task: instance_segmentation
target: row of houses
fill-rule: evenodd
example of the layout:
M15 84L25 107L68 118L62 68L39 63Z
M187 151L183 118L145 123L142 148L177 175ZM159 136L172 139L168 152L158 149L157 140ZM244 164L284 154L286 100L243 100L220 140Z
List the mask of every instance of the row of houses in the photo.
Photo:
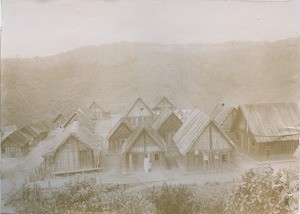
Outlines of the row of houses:
M73 113L66 119L60 114L53 121L55 131L51 131L49 135L33 153L43 157L42 169L48 173L60 174L65 173L74 173L82 171L92 171L101 169L101 157L105 152L108 156L112 154L119 156L121 160L121 170L126 173L143 170L145 156L149 158L153 170L163 169L167 167L168 158L174 158L183 171L196 171L210 169L224 169L231 168L235 164L237 152L241 152L258 161L282 160L291 159L299 144L300 130L300 112L298 103L282 103L241 105L237 108L223 104L216 107L209 116L196 108L191 110L185 109L179 109L165 97L161 98L154 107L150 108L139 96L128 107L116 123L112 124L109 132L104 136L99 136L99 132L95 129L97 121L112 121L113 115L99 107L95 102L90 105L89 112L79 109ZM23 129L13 131L1 145L2 153L8 156L26 155L28 141L19 139L30 135ZM17 151L11 155L9 145L17 141L23 142L18 145L24 148L24 152ZM9 130L15 130L11 126Z
M124 173L128 173L134 171L143 169L143 161L146 156L149 158L154 170L166 168L166 156L174 156L185 171L194 170L201 170L228 166L232 166L234 161L235 147L234 143L214 120L195 107L185 120L181 119L180 115L173 104L165 97L152 109L140 98L136 99L125 112L119 121L113 128L107 137L108 149L108 154L115 153L120 155L122 159L122 168Z
M43 121L35 123L31 123L27 124L20 128L15 125L5 126L0 129L1 139L1 151L2 157L11 157L11 158L24 156L36 145L47 137L50 131L59 128L66 128L75 121L78 121L82 124L92 132L94 131L94 122L97 120L105 120L110 118L110 113L103 108L96 104L96 102L92 102L90 106L86 110L78 109L66 118L60 113L49 123Z

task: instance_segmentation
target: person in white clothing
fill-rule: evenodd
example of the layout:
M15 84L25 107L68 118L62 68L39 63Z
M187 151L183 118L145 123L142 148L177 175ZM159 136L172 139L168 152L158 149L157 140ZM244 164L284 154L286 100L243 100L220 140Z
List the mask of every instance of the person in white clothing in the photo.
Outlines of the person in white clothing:
M145 156L144 161L144 169L145 173L148 173L149 169L149 160L148 156Z

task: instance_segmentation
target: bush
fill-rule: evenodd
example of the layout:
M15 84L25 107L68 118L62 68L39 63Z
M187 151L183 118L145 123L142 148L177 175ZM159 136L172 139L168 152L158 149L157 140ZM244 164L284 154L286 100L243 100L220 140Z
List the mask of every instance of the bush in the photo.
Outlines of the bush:
M88 179L71 181L67 183L58 191L53 192L49 199L49 203L53 204L52 209L54 213L57 213L69 211L74 211L89 212L102 211L102 199L100 190L100 186L99 186L94 178Z
M11 205L16 208L18 214L19 213L30 213L34 214L47 213L52 213L47 209L49 208L48 203L48 197L46 197L41 188L39 185L35 185L32 187L28 185L24 185L12 196L11 196L5 205Z
M230 196L226 206L225 212L228 213L278 213L282 214L289 213L295 213L298 208L299 190L298 174L294 171L283 170L275 171L271 166L265 166L251 169L244 174L239 184Z
M206 185L202 186L197 186L193 187L195 196L196 202L195 200L194 208L196 213L207 214L212 213L210 214L215 214L224 213L224 211L226 203L226 198L231 191L232 187L231 183L222 184L216 183L207 183Z
M167 183L163 183L162 187L154 187L151 189L149 193L148 198L154 205L158 214L166 214L173 213L171 214L192 213L193 211L193 206L195 202L193 193L192 192L187 186L182 184L176 185L168 185Z
M38 186L31 187L27 185L22 186L18 192L11 197L7 204L13 206L17 209L17 213L31 213L33 214L48 213L58 214L63 213L97 213L105 211L112 213L137 214L143 213L148 214L154 213L154 206L148 201L144 195L126 191L126 187L119 185L115 185L103 188L97 184L95 178L88 179L71 181L62 186L59 190L51 192L44 191Z

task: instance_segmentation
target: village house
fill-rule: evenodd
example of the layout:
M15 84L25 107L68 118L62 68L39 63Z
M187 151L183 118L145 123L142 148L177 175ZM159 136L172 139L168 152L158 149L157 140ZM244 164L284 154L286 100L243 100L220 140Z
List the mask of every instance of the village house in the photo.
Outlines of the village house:
M122 151L122 169L123 173L129 173L137 171L142 171L144 166L144 158L149 157L151 164L151 170L165 169L166 163L165 152L167 151L167 147L164 141L158 134L149 124L145 123L140 123L136 128L131 135L127 138L122 146L121 153Z
M176 149L176 146L173 141L173 137L174 135L178 130L181 126L183 122L181 121L173 111L168 108L165 108L159 115L155 120L152 125L152 126L157 133L163 138L167 146L169 151Z
M34 145L38 143L46 138L48 134L48 128L46 123L44 122L36 122L38 123L34 123L28 124L24 126L20 129L26 136L29 139L33 139L30 144L30 146Z
M74 121L68 128L61 131L61 133L56 133L56 137L50 140L45 142L43 146L44 153L41 155L44 159L43 165L46 172L46 174L61 175L67 175L85 172L90 172L99 171L101 168L101 158L102 142L102 138L93 134L90 130L82 126L78 121Z
M299 138L300 134L299 130L300 124L300 111L299 106L295 103L271 103L269 104L258 104L240 105L238 109L237 116L233 127L236 135L237 143L241 152L258 161L283 160L293 159L293 155L299 144Z
M169 110L174 111L176 108L176 106L172 104L169 100L169 99L164 96L165 97L161 97L156 103L152 109L152 110L155 114L157 116L165 109L171 109Z
M213 111L211 117L227 135L228 136L233 140L234 140L234 134L232 130L233 125L236 115L236 108L232 106L228 105L227 105L223 103L223 104L216 106L216 107Z
M12 158L24 156L29 152L29 145L30 139L25 136L27 135L23 134L20 130L16 130L1 140L1 157L6 158Z
M89 111L93 114L92 115L93 120L106 120L110 118L111 116L110 112L105 109L102 107L100 107L94 100L94 103L93 101L89 107Z
M66 128L75 121L77 121L86 127L92 132L94 132L94 123L87 114L87 113L82 110L83 109L78 109L77 111L71 114L71 115L62 126L64 128Z
M138 126L138 124L143 123L141 122L146 122L150 124L152 124L154 120L155 116L155 115L146 103L139 97L138 98L134 100L125 112L123 116L123 118L127 119L128 121L134 128Z
M53 124L53 129L55 129L62 126L65 122L66 120L64 117L60 112L53 120L52 122Z
M222 131L216 122L209 117L198 109L194 109L186 120L174 136L173 139L177 147L179 152L178 163L182 167L183 171L193 171L211 169L221 169L232 168L234 163L235 157L235 146L228 136Z
M19 129L18 128L16 125L7 125L9 126L5 126L0 129L1 137L5 138L6 137L9 135L13 132Z
M133 131L133 127L131 125L126 119L122 118L119 121L110 132L107 137L108 144L108 152L111 153L119 153L121 150L121 148L125 141Z

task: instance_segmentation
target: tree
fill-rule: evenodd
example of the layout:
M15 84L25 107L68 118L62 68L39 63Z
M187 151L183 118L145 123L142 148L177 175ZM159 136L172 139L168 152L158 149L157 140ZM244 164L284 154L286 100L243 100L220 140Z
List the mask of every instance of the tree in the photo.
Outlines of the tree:
M282 214L289 213L293 213L298 210L299 190L298 173L292 170L283 169L275 171L271 166L261 166L263 167L254 168L247 171L242 177L238 185L230 196L226 206L225 213L258 213L262 214L267 213L278 213Z

